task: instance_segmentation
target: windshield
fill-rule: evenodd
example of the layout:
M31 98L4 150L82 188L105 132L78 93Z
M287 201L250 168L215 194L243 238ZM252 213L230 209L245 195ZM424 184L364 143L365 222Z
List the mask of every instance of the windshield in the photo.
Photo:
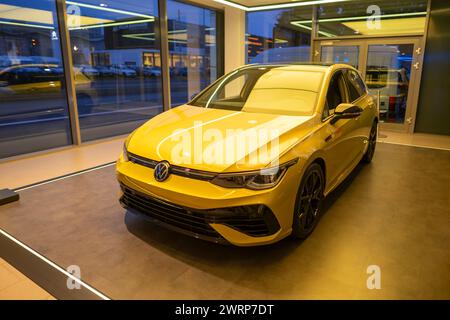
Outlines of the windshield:
M288 115L312 115L314 111L324 72L318 71L310 71L300 70L290 67L258 67L238 70L225 76L220 79L189 103L190 105L208 108L225 109L227 110L260 113L268 113Z

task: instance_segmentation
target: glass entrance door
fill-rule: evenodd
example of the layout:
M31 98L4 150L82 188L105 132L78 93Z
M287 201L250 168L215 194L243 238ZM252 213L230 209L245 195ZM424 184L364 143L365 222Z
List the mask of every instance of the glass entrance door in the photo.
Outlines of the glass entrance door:
M314 52L315 61L327 63L344 63L352 65L359 70L364 77L370 93L379 98L380 120L382 128L412 133L417 102L418 82L418 76L421 66L419 57L421 53L420 42L418 38L399 38L395 39L381 38L379 39L322 41L318 42Z
M320 51L320 56L321 62L328 63L340 63L349 64L358 69L359 67L360 45L322 45Z

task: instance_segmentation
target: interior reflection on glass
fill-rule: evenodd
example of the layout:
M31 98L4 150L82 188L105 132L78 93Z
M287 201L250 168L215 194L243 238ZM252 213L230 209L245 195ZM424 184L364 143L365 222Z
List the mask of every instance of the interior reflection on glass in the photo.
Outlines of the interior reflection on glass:
M170 0L167 2L168 20L169 64L170 70L171 99L172 105L179 105L185 103L216 79L218 75L217 54L217 39L216 12L212 10L180 2Z
M426 22L427 0L359 0L361 1L335 2L322 5L318 7L318 36L324 38L332 38L340 36L395 36L415 34L420 34L424 32ZM311 19L296 21L311 27Z
M70 129L66 96L55 1L51 0L30 1L18 0L2 0L0 6L0 158L66 145L71 143Z
M305 24L295 23L296 20L310 19L312 10L312 7L303 7L278 10L250 12L247 13L246 28L247 63L293 62L303 62L310 61L311 27Z
M370 93L376 95L380 92L380 120L385 122L396 123L404 123L407 102L414 44L403 44L401 45L369 45L366 72L366 82Z
M321 46L321 62L326 63L339 63L348 64L358 69L359 51L359 46Z
M68 24L72 52L81 135L83 141L129 133L144 122L162 111L160 50L157 27L157 0L142 1L138 0L105 0L101 3L93 0L80 0L76 2L67 1Z

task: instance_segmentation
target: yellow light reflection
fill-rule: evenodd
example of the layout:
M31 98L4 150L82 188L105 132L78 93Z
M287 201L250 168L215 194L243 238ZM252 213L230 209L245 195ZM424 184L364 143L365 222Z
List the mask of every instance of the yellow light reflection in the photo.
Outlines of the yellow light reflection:
M425 29L426 17L415 17L413 18L390 19L380 20L381 28L378 29L374 28L369 28L366 21L358 21L340 22L345 26L354 30L355 30L355 34L364 35L394 35L423 33Z

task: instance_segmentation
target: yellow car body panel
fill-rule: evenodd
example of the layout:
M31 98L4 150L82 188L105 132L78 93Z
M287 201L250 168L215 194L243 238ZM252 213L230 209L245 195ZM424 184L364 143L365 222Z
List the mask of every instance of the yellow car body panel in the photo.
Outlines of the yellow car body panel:
M293 216L296 205L297 193L304 173L311 163L318 161L323 165L325 180L324 195L330 193L353 169L361 160L367 149L367 143L371 129L378 116L378 111L374 99L367 93L351 103L364 110L358 117L333 121L333 116L323 117L327 91L331 77L338 70L347 69L356 70L347 65L317 66L307 65L283 66L288 73L283 86L293 85L289 80L296 71L304 70L321 72L323 77L320 82L313 112L309 115L289 115L265 113L243 112L198 107L187 104L170 110L153 118L132 133L126 142L128 152L146 159L174 163L174 150L179 142L176 138L184 133L194 134L193 129L212 129L224 134L227 129L240 129L244 131L257 127L272 129L278 131L278 162L282 164L295 159L299 159L288 168L281 180L274 187L262 190L254 190L246 188L229 188L217 185L208 181L172 174L163 182L156 181L153 168L129 161L122 154L116 163L117 177L121 185L153 198L185 208L204 210L263 204L271 210L279 225L279 229L270 235L260 236L251 236L225 224L211 222L210 227L228 242L240 246L264 245L276 242L286 237L292 232ZM240 161L233 163L196 163L191 154L186 157L186 164L179 164L189 170L201 170L214 173L239 173L270 167L274 159L252 162L247 159L248 154ZM210 147L214 142L202 140L203 149ZM270 148L269 143L260 143L255 149Z

